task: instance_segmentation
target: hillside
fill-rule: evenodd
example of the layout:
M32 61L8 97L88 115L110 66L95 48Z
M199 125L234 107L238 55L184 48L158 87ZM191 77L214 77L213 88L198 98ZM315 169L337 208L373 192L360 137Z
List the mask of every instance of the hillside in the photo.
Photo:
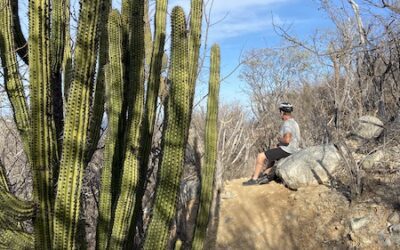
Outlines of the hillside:
M314 187L302 188L296 191L291 191L281 184L274 182L265 185L249 186L245 187L240 184L246 179L238 179L226 183L224 191L221 196L220 217L216 239L216 249L346 249L350 248L375 249L398 249L400 241L398 229L399 217L395 205L397 198L393 197L392 202L386 202L382 197L385 193L389 195L390 191L383 183L376 185L375 192L382 195L373 197L370 193L361 199L363 201L351 203L343 194L336 190L322 185Z

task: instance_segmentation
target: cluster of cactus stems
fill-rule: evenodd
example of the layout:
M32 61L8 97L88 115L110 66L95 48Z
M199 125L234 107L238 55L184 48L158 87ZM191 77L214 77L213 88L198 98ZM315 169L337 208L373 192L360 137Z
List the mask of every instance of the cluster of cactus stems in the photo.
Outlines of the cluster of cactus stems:
M0 239L0 247L7 246L18 238L18 248L53 249L75 249L79 247L78 238L81 190L84 171L96 149L100 136L100 129L104 111L107 115L108 123L104 152L104 163L102 168L96 241L96 249L132 249L136 223L141 215L141 199L144 193L146 173L151 149L160 85L166 35L167 0L156 0L153 38L150 29L148 10L148 0L123 0L121 13L111 9L111 0L80 0L80 10L74 54L70 42L69 0L29 0L29 42L22 35L18 13L18 1L0 0L0 57L4 74L5 85L14 116L33 175L33 201L21 201L9 191L4 168L0 172ZM185 15L181 7L174 7L171 16L171 44L168 74L170 85L168 102L165 107L162 152L158 174L152 218L142 248L147 249L166 249L170 225L175 215L180 181L183 168L185 148L188 138L198 66L203 5L203 0L192 0L190 22L187 28ZM201 250L208 219L208 212L211 202L212 177L216 156L216 117L218 101L219 65L219 48L215 45L212 49L209 108L207 127L207 152L215 152L207 156L202 183L202 206L200 206L199 227L196 231L195 248ZM17 54L29 68L29 86L30 104L28 105L18 67ZM33 218L34 234L25 233L19 222Z

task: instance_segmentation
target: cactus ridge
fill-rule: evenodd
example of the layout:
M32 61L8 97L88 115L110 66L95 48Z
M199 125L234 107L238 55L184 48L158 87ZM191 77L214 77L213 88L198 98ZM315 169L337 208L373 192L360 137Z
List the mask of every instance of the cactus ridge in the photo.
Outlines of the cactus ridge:
M82 178L85 162L86 143L89 115L89 101L91 94L90 88L95 69L97 48L97 35L100 12L100 8L102 4L102 0L85 1L81 0L81 10L79 20L77 41L75 53L75 64L73 79L68 95L68 99L66 111L64 133L63 148L57 192L57 196L55 204L54 233L53 248L58 249L70 249L76 247L76 231L78 222L80 201L80 192L82 184Z
M213 45L211 49L210 75L207 108L205 143L205 163L201 171L201 182L200 205L196 223L194 238L192 245L194 249L202 250L204 247L204 242L206 238L207 226L208 226L210 210L213 196L213 183L217 160L217 155L218 131L217 127L218 115L218 100L220 80L220 49L218 45Z
M165 249L167 245L168 234L170 224L175 215L177 198L184 157L184 152L186 141L186 135L189 128L189 121L191 109L189 105L190 99L190 87L188 84L188 71L187 67L188 51L188 46L186 34L186 24L184 10L180 7L175 7L172 12L172 19L171 24L172 28L171 55L171 68L170 72L171 84L170 94L166 116L166 125L163 133L162 148L163 153L159 173L159 181L156 188L155 201L152 219L149 226L144 246L144 249Z

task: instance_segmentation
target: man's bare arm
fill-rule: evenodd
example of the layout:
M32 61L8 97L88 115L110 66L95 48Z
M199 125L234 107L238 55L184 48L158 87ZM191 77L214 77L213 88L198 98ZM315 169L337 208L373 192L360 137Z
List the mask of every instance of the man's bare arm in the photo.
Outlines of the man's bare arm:
M279 143L288 145L292 139L292 135L289 131L289 133L285 133L279 140Z

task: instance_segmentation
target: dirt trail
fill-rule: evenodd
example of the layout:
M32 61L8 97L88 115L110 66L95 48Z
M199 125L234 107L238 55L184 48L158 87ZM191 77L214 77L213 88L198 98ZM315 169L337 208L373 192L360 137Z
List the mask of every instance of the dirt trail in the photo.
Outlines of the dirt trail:
M344 249L354 246L349 246L349 237L357 238L355 234L350 232L349 219L355 216L361 217L366 214L372 218L369 214L373 213L378 218L386 218L388 212L383 207L372 205L355 212L350 212L348 200L341 193L324 186L309 187L293 191L286 188L281 184L273 182L266 185L242 186L241 183L246 179L239 179L226 183L221 197L220 216L217 234L216 249ZM353 243L360 245L365 243L369 245L368 249L376 249L377 245L373 242L376 237L361 238ZM385 222L374 222L370 222L377 228L385 228Z

